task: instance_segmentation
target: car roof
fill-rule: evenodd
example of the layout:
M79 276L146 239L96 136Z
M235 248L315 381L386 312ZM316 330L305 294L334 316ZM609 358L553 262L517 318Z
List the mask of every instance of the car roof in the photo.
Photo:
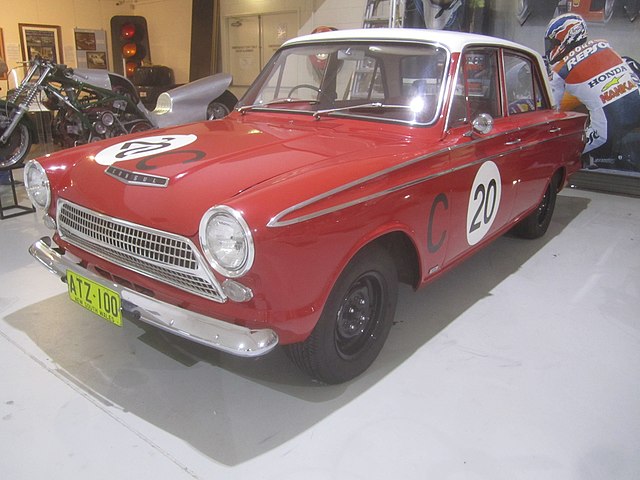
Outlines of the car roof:
M460 52L466 45L485 45L514 48L538 56L537 52L525 46L507 40L494 37L476 34L438 30L406 28L368 28L366 29L358 29L342 30L318 33L298 37L284 42L283 47L310 42L366 40L389 41L412 41L434 43L440 44L446 47L452 52Z

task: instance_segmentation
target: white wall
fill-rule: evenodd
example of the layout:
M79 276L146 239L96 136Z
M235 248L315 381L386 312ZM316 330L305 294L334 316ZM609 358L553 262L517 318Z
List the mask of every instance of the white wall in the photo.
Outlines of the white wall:
M54 25L60 26L62 30L63 56L65 63L72 67L76 67L74 35L74 28L93 29L101 29L107 32L110 66L112 70L110 27L111 17L115 15L140 15L146 17L149 30L151 57L154 64L166 65L174 69L177 83L184 83L188 81L189 74L192 0L134 0L119 1L113 0L0 0L0 27L3 31L6 59L10 68L15 68L22 59L20 46L19 23ZM0 80L1 95L6 92L7 84Z
M315 27L322 26L330 26L335 27L341 30L346 29L363 27L362 25L366 0L315 0L311 17L308 22L301 27L300 32L302 34L310 33Z
M271 13L298 12L299 18L299 26L298 35L310 34L317 26L331 26L340 29L357 28L362 26L364 11L366 0L221 0L221 27L222 71L230 71L229 46L227 26L227 18ZM244 93L245 87L232 87L233 92L239 97Z
M3 31L6 55L10 68L14 68L21 59L18 23L57 25L61 26L64 60L70 66L75 67L74 28L101 29L107 32L110 65L112 69L110 26L110 20L113 15L141 15L147 19L152 63L169 66L173 69L178 83L187 82L189 78L192 0L0 0L0 27ZM361 27L366 0L221 0L221 7L223 22L225 16L294 11L299 13L300 34L310 33L316 26L327 25L341 29ZM0 87L6 92L6 82L0 81Z
M9 68L15 68L22 60L18 23L56 25L61 27L63 58L66 63L71 66L76 66L75 53L74 28L100 29L109 30L111 16L119 14L130 14L130 7L116 6L116 1L84 0L0 0L0 28L2 28L6 58ZM0 80L1 96L6 94L7 83Z
M143 16L147 21L152 63L159 65L164 65L173 69L175 76L176 83L185 83L189 81L191 38L192 0L137 0L131 14Z

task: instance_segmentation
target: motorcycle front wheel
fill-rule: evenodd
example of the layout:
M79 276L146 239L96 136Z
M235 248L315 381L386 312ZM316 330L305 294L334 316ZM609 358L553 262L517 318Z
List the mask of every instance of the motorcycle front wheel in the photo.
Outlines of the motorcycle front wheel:
M208 105L207 112L207 120L214 120L222 118L228 115L235 107L238 101L237 97L230 91L226 90L222 95L215 99Z
M20 165L25 159L30 149L32 142L31 133L24 122L20 122L5 143L0 143L0 169L6 169ZM0 115L0 131L3 131L10 124L10 119L4 115Z

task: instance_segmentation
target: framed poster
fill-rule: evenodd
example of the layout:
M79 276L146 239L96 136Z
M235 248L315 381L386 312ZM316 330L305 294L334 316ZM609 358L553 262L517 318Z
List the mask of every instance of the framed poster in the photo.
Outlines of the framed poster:
M7 69L5 49L4 45L3 32L0 27L0 80L7 80Z
M108 69L108 60L106 32L103 30L85 29L74 28L76 62L78 68L101 69Z
M23 60L28 61L37 56L48 59L56 63L62 63L63 59L61 33L61 27L52 25L25 24L19 23L19 29L22 48Z
M91 31L80 31L76 30L74 33L75 36L76 50L82 50L93 51L97 50L96 45L96 36L95 32Z
M102 51L86 51L86 58L87 68L92 69L108 69L107 61L106 52Z

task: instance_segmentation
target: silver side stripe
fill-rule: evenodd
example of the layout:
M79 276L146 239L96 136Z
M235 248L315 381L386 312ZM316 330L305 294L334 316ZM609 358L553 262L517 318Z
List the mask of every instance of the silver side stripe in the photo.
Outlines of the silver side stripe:
M445 153L454 151L460 148L467 147L479 142L517 132L518 128L514 130L496 135L474 140L470 142L445 148L429 154L414 158L400 164L353 181L313 197L288 208L277 214L267 223L267 227L283 227L299 223L379 198L384 196L457 171L477 165L489 160L494 160L516 151L531 148L530 145L519 145L518 147L502 153L486 157L431 175L419 178L407 183L328 208L286 220L281 219L295 212L327 198L376 179L388 174ZM538 142L537 145L568 136L573 134L565 134ZM534 126L546 125L545 122Z

